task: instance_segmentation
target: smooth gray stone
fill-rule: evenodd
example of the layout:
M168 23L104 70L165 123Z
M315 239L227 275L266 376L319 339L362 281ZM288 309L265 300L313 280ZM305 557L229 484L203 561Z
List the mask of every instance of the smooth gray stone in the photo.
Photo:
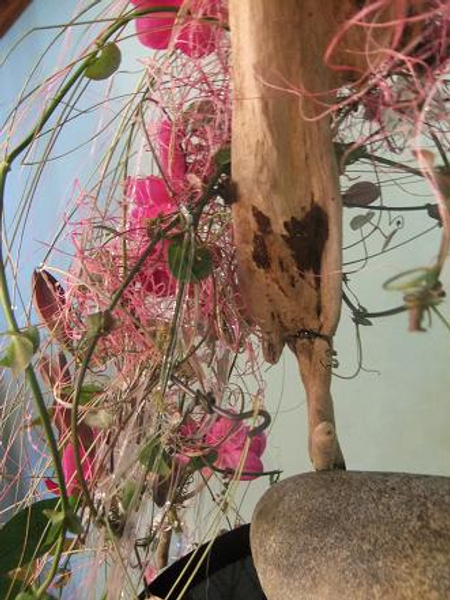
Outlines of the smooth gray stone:
M251 543L253 558L263 589L269 600L450 600L450 478L407 474L332 471L305 474L293 477L271 487L257 504L251 526Z

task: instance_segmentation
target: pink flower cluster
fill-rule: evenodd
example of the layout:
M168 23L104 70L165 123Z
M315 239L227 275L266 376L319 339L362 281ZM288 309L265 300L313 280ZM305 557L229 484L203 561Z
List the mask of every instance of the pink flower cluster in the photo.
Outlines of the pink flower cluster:
M241 421L233 421L224 417L218 417L211 426L209 426L205 434L201 435L203 425L190 421L183 425L181 432L182 438L186 438L186 444L182 449L178 457L181 463L187 464L192 456L197 454L197 448L192 448L187 440L200 437L200 444L197 438L196 445L202 449L204 455L206 446L208 453L211 449L218 454L213 466L225 471L233 473L239 469L241 473L240 480L252 480L263 472L263 464L261 459L266 447L266 435L262 432L252 437L245 457L243 456L245 448L251 429Z
M244 449L251 428L240 422L234 422L225 418L218 418L206 434L205 439L206 443L218 452L218 457L214 465L221 469L226 470L236 471L239 467ZM263 432L251 438L249 448L242 465L242 473L240 477L241 480L249 480L254 479L257 475L263 471L263 465L261 459L266 447L266 436Z
M71 440L71 409L55 399L54 406L53 421L58 433L59 442L62 449L62 469L68 496L78 495L81 490L77 475L74 446ZM65 403L70 403L70 394L65 393L65 387L72 387L71 377L64 356L60 354L58 362L41 361L41 373L48 383L52 383L52 388L58 390L58 394ZM96 433L94 429L82 421L78 426L77 431L83 476L86 481L91 481L93 477L94 465L94 442ZM58 496L60 492L58 484L54 480L47 478L44 482L48 490Z
M132 231L136 231L139 237L146 233L146 228L149 221L175 213L179 209L172 192L180 191L185 184L186 165L185 156L181 146L181 135L174 127L170 120L165 119L158 123L156 141L161 170L164 176L150 176L143 178L128 178L125 187L125 196L133 202L130 218L130 227ZM160 297L172 296L176 290L176 283L170 272L167 261L168 242L164 241L158 244L149 260L150 267L141 271L138 276L138 280L146 291Z
M139 40L144 45L153 49L167 49L173 38L175 48L192 58L201 58L213 52L216 48L217 38L220 33L219 28L203 19L217 16L220 9L220 0L192 0L187 4L188 14L180 20L180 25L176 27L177 13L169 11L165 12L156 12L136 19L136 28ZM184 0L130 0L138 8L152 8L164 6L175 8L180 8Z

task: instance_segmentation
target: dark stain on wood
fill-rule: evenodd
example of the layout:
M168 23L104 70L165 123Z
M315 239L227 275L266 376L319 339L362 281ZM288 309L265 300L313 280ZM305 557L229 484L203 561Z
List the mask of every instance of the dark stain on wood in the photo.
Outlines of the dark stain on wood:
M328 225L328 217L323 208L316 204L313 204L309 211L300 219L293 217L288 221L284 221L284 227L287 233L282 236L292 255L301 277L307 272L312 272L316 278L316 287L320 286L321 259L328 237L329 232Z
M252 206L252 213L258 228L259 232L263 235L267 235L273 232L271 222L270 218L261 211L255 206Z
M286 267L282 259L280 258L279 257L278 262L279 268L282 273L285 273L286 271Z
M253 248L252 257L254 262L257 267L261 269L266 270L270 269L271 264L271 260L269 254L264 236L255 232L253 239Z

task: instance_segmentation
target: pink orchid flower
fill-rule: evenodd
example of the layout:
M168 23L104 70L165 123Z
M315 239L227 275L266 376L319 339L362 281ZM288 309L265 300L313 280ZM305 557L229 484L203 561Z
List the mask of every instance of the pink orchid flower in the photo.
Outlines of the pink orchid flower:
M218 453L218 457L215 464L218 468L227 470L236 471L240 464L242 456L250 428L242 423L236 423L228 419L220 417L215 422L209 430L205 438L206 443L214 448ZM241 480L250 480L255 478L259 473L263 471L263 465L261 459L266 447L266 435L262 432L252 438L242 468Z
M78 495L81 491L77 476L75 457L75 450L72 443L68 443L63 451L62 460L62 465L63 473L68 495ZM88 453L86 453L82 445L80 445L80 457L82 464L82 470L85 481L91 481L93 476L93 460ZM48 490L52 493L58 495L60 494L59 487L56 482L51 479L46 479L45 484Z
M219 30L216 26L200 20L201 18L216 15L220 3L216 0L190 0L189 9L196 15L196 19L189 16L177 31L173 32L177 14L173 12L167 12L155 13L136 19L136 28L139 40L144 45L153 49L167 49L175 33L175 47L188 56L194 58L200 58L209 54L214 51ZM138 8L149 8L164 6L178 8L183 4L183 0L130 0Z
M149 176L145 178L128 178L125 188L125 195L131 198L134 202L134 206L131 212L131 219L136 227L145 227L147 220L152 219L169 214L176 211L178 207L174 200L170 195L164 180L162 177L154 176Z
M132 199L134 204L130 217L130 224L132 229L145 230L147 221L176 211L178 207L174 200L170 195L162 177L150 176L145 178L129 178L125 187L125 195ZM144 269L138 274L137 279L145 290L159 297L172 296L176 290L176 282L169 269L167 256L168 248L168 242L164 241L157 245L149 260L151 267Z

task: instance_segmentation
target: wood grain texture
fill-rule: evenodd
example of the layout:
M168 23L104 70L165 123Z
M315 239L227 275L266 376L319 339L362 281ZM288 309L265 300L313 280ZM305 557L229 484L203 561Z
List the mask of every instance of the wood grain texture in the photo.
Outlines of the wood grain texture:
M3 36L19 17L25 9L25 8L31 4L31 0L1 0L0 7L0 37L4 37Z
M237 186L238 198L232 209L241 288L249 313L263 331L265 358L272 362L277 362L284 345L288 344L297 356L308 401L311 458L315 467L325 469L344 465L335 433L333 409L330 393L331 367L330 363L331 341L338 323L341 305L342 211L338 172L328 117L316 118L323 107L314 100L330 100L334 89L340 85L342 74L325 67L323 56L335 31L355 9L351 0L284 0L278 3L271 0L229 0L233 58L234 104L232 138L232 177ZM297 334L302 330L316 332L320 336L302 340ZM339 61L337 52L332 59Z

